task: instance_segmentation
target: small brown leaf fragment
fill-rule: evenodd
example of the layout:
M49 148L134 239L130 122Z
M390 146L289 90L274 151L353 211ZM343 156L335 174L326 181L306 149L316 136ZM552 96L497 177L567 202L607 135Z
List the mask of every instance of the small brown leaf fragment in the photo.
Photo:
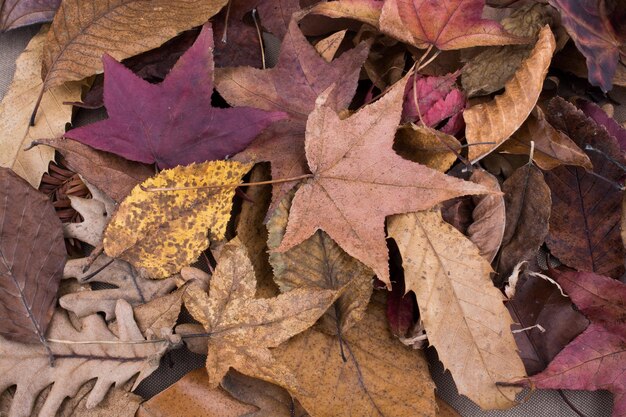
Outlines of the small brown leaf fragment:
M370 299L373 289L372 280L375 274L359 261L351 257L346 253L324 232L318 230L315 234L300 244L283 253L277 252L270 252L270 262L273 268L275 282L279 285L281 292L287 292L296 288L311 287L339 290L345 287L342 294L337 300L334 307L328 310L323 317L324 324L332 328L343 332L362 319ZM286 229L293 193L291 193L281 201L272 217L267 224L269 233L268 246L270 250L277 249L284 235Z
M311 9L310 13L314 14L318 14L333 18L347 18L360 21L378 29L379 20L383 4L382 0L340 0L338 1L322 2L316 5Z
M337 292L333 290L324 290L308 288L301 288L267 299L255 299L256 283L253 267L239 239L235 239L223 247L216 270L211 279L209 295L198 286L191 283L184 297L185 305L194 318L200 322L211 336L208 340L208 351L207 366L210 386L216 387L231 366L247 374L252 373L269 381L283 385L296 383L290 371L284 366L276 363L269 348L276 347L294 335L310 327L326 310L335 300Z
M529 259L539 248L543 243L547 235L552 203L550 190L541 171L532 165L527 164L517 169L504 183L503 188L506 211L506 225L500 254L497 263L497 271L500 275L499 280L506 279L518 262Z
M9 169L0 167L0 289L0 335L10 340L23 343L44 343L46 330L54 312L57 292L66 260L66 253L60 221L57 217L51 202L44 194L34 189L24 180Z
M525 373L510 328L512 321L503 304L503 295L493 286L490 276L492 269L473 243L450 225L444 222L436 210L392 216L388 224L388 234L396 242L402 256L406 289L415 293L426 332L430 343L435 347L442 362L451 372L460 393L467 396L484 409L513 407L517 388L497 387L495 382L509 380Z
M345 37L347 30L343 30L332 34L316 43L315 46L316 51L322 56L326 62L331 62L333 59L339 47L343 41Z
M394 151L404 158L427 166L441 172L446 172L456 160L461 150L461 145L455 137L425 126L411 124L400 127L396 133L394 144Z
M479 249L480 253L487 261L492 262L501 246L504 235L506 220L505 202L503 194L489 194L488 195L474 196L472 198L476 204L472 213L473 223L467 228L467 234L469 238ZM470 177L470 181L484 185L495 192L500 192L500 186L496 177L481 169L475 169Z
M534 141L534 149L533 160L542 170L550 170L562 165L576 165L588 169L592 168L591 162L588 156L566 135L555 128L545 120L545 116L541 108L537 106L524 123L499 149L499 151L515 154L530 155L531 141Z
M110 153L97 150L74 140L61 138L53 139L38 139L35 143L49 146L57 150L64 158L69 168L80 174L87 181L103 191L111 198L117 202L121 202L131 191L137 185L156 173L154 168L144 164L129 161Z
M495 145L478 145L469 147L469 157L472 162L478 161L498 147L501 143L508 139L522 124L535 106L543 86L543 82L548 70L555 47L555 40L549 26L545 26L540 32L538 39L529 57L524 60L515 74L505 85L505 92L490 102L473 106L465 110L463 114L466 124L466 136L468 144L475 144L485 142L495 142Z
M186 375L181 379L140 406L136 417L167 417L171 416L184 417L240 417L257 411L257 407L242 402L235 399L222 389L211 385L205 369L196 369Z
M436 399L436 400L438 408L436 416L440 417L461 417L460 414L445 401L438 395L437 394Z
M272 351L276 361L287 368L296 376L299 386L285 386L312 416L335 416L339 417L381 415L392 417L414 416L419 417L433 416L435 412L434 385L430 377L424 352L403 346L390 332L386 323L383 302L373 300L367 310L364 318L343 334L341 340L335 333L331 334L314 327L280 345ZM346 358L344 362L341 353L342 345Z

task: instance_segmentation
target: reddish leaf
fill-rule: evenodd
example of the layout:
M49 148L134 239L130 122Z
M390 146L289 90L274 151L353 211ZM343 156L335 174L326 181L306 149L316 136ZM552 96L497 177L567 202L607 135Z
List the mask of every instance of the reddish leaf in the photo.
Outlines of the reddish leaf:
M594 1L568 0L549 0L550 4L560 12L563 24L579 50L586 57L588 72L588 77L591 84L600 87L606 92L612 88L612 80L616 71L620 55L626 56L625 38L618 33L608 16L609 12L606 8L606 2L598 0Z
M129 70L109 56L104 55L105 79L105 102L110 119L68 131L65 136L102 150L115 153L128 159L146 163L156 163L161 169L222 158L242 150L266 127L274 121L284 118L284 113L276 112L269 113L255 109L243 108L219 109L211 106L213 61L212 56L213 44L211 27L206 26L192 47L184 54L161 84L153 85L139 78Z
M604 389L612 392L614 396L613 417L626 416L626 326L625 322L626 312L624 301L626 297L626 285L606 277L590 273L565 272L555 274L558 281L581 311L591 319L592 324L557 355L544 372L528 379L536 388L552 388L594 390Z
M47 197L33 188L9 169L0 168L0 254L0 315L0 335L5 338L22 343L45 342L45 333L52 316L56 302L57 291L65 263L66 255L61 224L55 213L54 207Z
M387 0L384 4L380 21L380 30L392 36L421 48L426 48L431 45L441 50L459 49L477 46L499 45L524 43L528 40L507 33L499 23L481 17L484 6L484 0L447 0L443 1L427 0Z
M599 125L604 126L608 133L616 139L622 152L626 152L626 129L616 122L616 120L606 114L603 109L594 103L582 99L576 101L576 105L589 117L595 121Z
M440 130L445 133L453 135L463 128L464 124L462 112L466 104L465 96L460 90L454 87L455 82L460 72L459 71L443 76L425 76L417 74L409 79L405 93L402 118L402 122L417 122L421 118L424 124L430 127L435 127L442 122L449 119ZM417 107L415 102L417 96Z
M548 122L566 134L583 150L588 144L603 153L587 151L593 165L595 176L581 168L571 166L559 167L545 173L545 179L552 192L552 208L550 220L550 230L546 242L552 253L563 263L579 270L599 273L613 277L619 277L624 271L624 248L620 235L620 226L622 194L616 183L621 179L623 172L618 165L607 158L624 164L622 154L616 141L603 127L598 125L571 104L560 98L555 98L550 102L546 114Z
M52 20L61 0L3 0L0 4L0 32L28 25Z

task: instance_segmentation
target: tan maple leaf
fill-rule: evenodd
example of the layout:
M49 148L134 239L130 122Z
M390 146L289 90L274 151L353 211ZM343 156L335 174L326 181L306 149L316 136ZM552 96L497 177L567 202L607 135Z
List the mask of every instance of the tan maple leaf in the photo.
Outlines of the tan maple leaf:
M485 187L448 176L425 166L405 160L393 151L394 136L400 120L404 90L407 81L407 76L391 88L380 100L363 108L343 121L325 102L329 94L329 89L318 98L315 109L310 115L307 122L305 150L308 164L313 176L300 186L294 198L285 235L277 251L283 252L300 243L321 228L350 255L372 268L379 278L389 285L388 257L384 229L385 216L428 209L440 202L460 195L490 193Z
M236 237L222 248L217 267L211 279L209 294L196 283L192 282L184 296L185 305L195 319L201 323L209 334L207 366L210 387L216 387L231 366L247 374L252 372L271 382L296 386L297 383L287 368L274 362L269 348L276 347L288 339L310 327L327 309L334 301L339 291L308 288L301 288L267 299L255 299L256 283L253 267L244 247Z

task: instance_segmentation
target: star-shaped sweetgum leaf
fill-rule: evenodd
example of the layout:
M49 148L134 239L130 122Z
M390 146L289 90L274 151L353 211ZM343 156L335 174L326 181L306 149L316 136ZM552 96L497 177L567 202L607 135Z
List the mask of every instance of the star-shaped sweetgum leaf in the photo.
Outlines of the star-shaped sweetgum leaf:
M278 63L274 68L263 70L250 67L220 68L216 69L216 87L220 94L232 105L251 106L270 111L286 111L289 115L289 119L274 124L263 132L245 151L237 155L236 159L243 162L256 161L271 161L272 177L277 179L302 175L308 173L304 153L304 135L307 117L314 108L317 97L330 86L336 84L329 102L338 111L348 106L355 92L360 71L368 55L369 47L368 43L363 43L330 62L326 62L307 40L300 30L296 21L292 20L281 47ZM268 213L273 212L277 204L288 191L293 187L295 183L283 183L273 185L272 204Z
M553 360L544 371L531 377L526 381L538 388L555 389L608 390L614 394L613 417L626 416L626 285L615 279L588 272L561 272L553 271L551 274L557 281L583 314L591 320L589 327L562 350Z
M527 43L528 39L518 37L508 33L498 22L481 18L485 2L484 0L387 0L383 7L380 22L380 30L398 39L422 48L433 46L441 50L451 50L479 46L485 46Z
M318 230L322 229L350 255L373 269L379 278L389 286L388 256L384 228L385 217L389 215L425 210L442 201L463 195L489 193L488 189L483 186L451 177L422 165L404 159L395 153L392 148L396 130L400 121L404 91L407 81L406 77L394 85L383 98L343 120L338 115L327 103L330 91L324 93L318 98L316 107L307 120L305 150L309 168L313 176L300 186L294 198L285 235L277 251L285 251L305 240Z
M162 169L223 158L241 151L265 128L275 121L283 119L286 115L281 112L268 112L251 108L232 108L224 109L212 107L211 98L213 91L213 34L210 26L205 26L191 48L181 57L162 83L154 85L143 80L108 55L103 56L105 77L104 100L109 119L68 131L65 136L101 150L117 154L127 159L147 163L155 163Z

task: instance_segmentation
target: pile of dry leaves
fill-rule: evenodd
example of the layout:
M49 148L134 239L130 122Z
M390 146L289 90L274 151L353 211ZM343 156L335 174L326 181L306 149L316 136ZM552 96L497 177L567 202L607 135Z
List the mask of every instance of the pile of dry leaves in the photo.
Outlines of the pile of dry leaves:
M436 397L423 349L432 345L461 392L485 410L510 408L523 387L612 391L615 416L626 416L626 287L624 283L623 207L626 131L612 116L615 106L625 105L626 67L626 6L618 0L441 0L114 0L0 0L0 30L49 20L18 59L14 81L0 105L0 410L10 416L188 416L427 416L456 414ZM187 349L207 355L206 364L148 402L131 392L172 349ZM72 128L73 111L101 115L101 121ZM281 43L277 60L267 50Z

